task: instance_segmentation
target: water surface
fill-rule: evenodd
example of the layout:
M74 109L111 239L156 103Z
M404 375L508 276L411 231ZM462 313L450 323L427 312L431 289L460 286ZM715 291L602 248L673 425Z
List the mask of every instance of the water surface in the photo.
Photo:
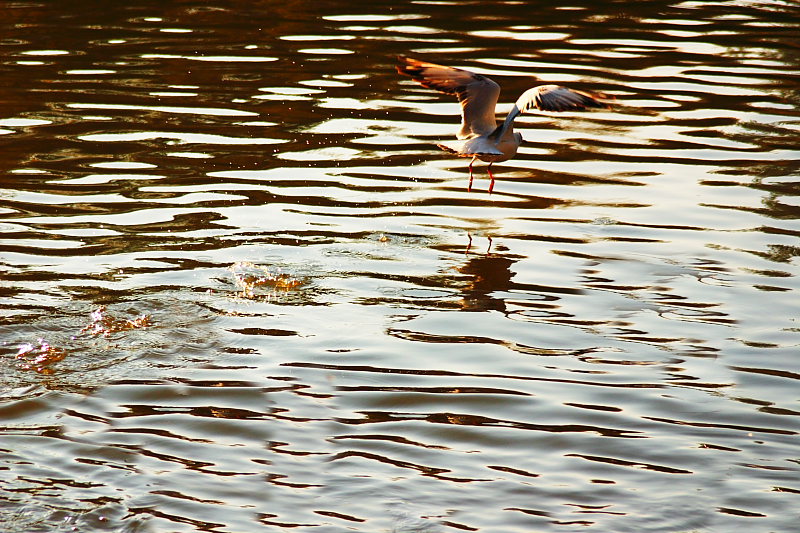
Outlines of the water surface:
M790 531L798 506L800 200L798 10L789 2L611 2L592 7L559 2L230 2L10 2L1 7L0 162L0 393L0 522L4 531L236 532L263 531L366 532L669 532ZM435 143L451 139L458 127L458 103L396 74L393 58L400 53L488 74L502 85L500 116L524 89L541 82L606 93L610 110L523 115L516 124L526 141L515 159L492 167L499 181L489 196L484 164L476 164L476 185L467 192L467 161L439 152Z

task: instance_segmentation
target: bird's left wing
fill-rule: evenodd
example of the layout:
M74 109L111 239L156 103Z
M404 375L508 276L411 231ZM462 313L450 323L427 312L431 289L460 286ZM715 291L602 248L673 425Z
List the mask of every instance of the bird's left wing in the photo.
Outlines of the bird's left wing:
M458 134L461 139L470 137L474 135L485 135L494 131L497 125L495 117L495 109L500 91L500 86L488 77L465 70L422 61L398 55L398 72L410 77L424 86L444 93L456 95L462 107L462 127Z

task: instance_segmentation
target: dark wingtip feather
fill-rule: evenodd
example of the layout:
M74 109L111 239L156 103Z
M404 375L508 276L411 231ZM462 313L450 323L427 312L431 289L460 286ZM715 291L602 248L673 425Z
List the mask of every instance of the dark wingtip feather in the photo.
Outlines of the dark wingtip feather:
M460 99L466 87L462 86L453 87L443 84L425 78L424 71L429 68L448 68L442 66L418 60L402 55L397 56L398 63L396 67L398 73L411 77L416 82L424 87L448 94L457 95Z
M611 107L608 103L601 101L601 99L606 99L610 98L606 95L601 93L592 93L576 91L581 97L581 102L582 106L581 109L588 108L598 108L607 109Z
M609 105L599 100L601 98L607 98L603 94L593 94L581 91L570 90L571 94L579 96L579 101L564 99L543 98L541 95L537 95L536 102L536 107L544 111L554 111L558 112L569 111L581 111L590 108L609 108Z
M397 72L410 77L416 81L425 85L425 81L422 76L423 65L419 61L400 55L397 56L398 63L396 67Z
M410 68L410 62L408 57L401 55L397 55L397 62L396 69L398 73L410 76L412 75L409 70Z

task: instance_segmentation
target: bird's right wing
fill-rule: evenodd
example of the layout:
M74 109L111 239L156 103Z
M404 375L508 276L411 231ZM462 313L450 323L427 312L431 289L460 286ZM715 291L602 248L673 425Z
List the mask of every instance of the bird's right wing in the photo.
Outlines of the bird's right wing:
M607 105L597 100L590 94L555 85L541 85L525 91L515 103L522 113L533 107L545 111L557 111L582 110L588 107L601 108L607 107Z
M495 107L500 93L500 86L490 78L461 69L426 62L398 55L398 72L410 77L424 86L444 93L456 95L462 107L462 126L457 138L463 139L476 135L487 135L496 129Z
M597 108L607 108L608 105L598 100L591 94L556 85L542 85L526 90L518 99L503 123L491 134L491 139L500 140L518 115L534 108L544 111L576 111L583 110L588 107Z

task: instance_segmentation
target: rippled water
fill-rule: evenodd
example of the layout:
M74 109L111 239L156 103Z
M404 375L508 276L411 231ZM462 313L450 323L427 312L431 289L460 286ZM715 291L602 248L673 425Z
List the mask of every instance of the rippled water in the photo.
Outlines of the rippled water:
M0 224L0 362L0 522L3 531L240 532L259 531L371 532L673 532L790 531L798 520L798 440L800 193L798 7L792 2L611 2L588 8L560 2L229 2L7 2L1 7ZM516 122L526 141L515 159L492 167L499 179L491 196L482 163L472 193L466 190L468 160L452 158L435 147L458 129L458 103L396 74L393 59L398 53L472 69L502 83L501 115L521 92L538 81L602 92L614 99L608 111L527 114Z

